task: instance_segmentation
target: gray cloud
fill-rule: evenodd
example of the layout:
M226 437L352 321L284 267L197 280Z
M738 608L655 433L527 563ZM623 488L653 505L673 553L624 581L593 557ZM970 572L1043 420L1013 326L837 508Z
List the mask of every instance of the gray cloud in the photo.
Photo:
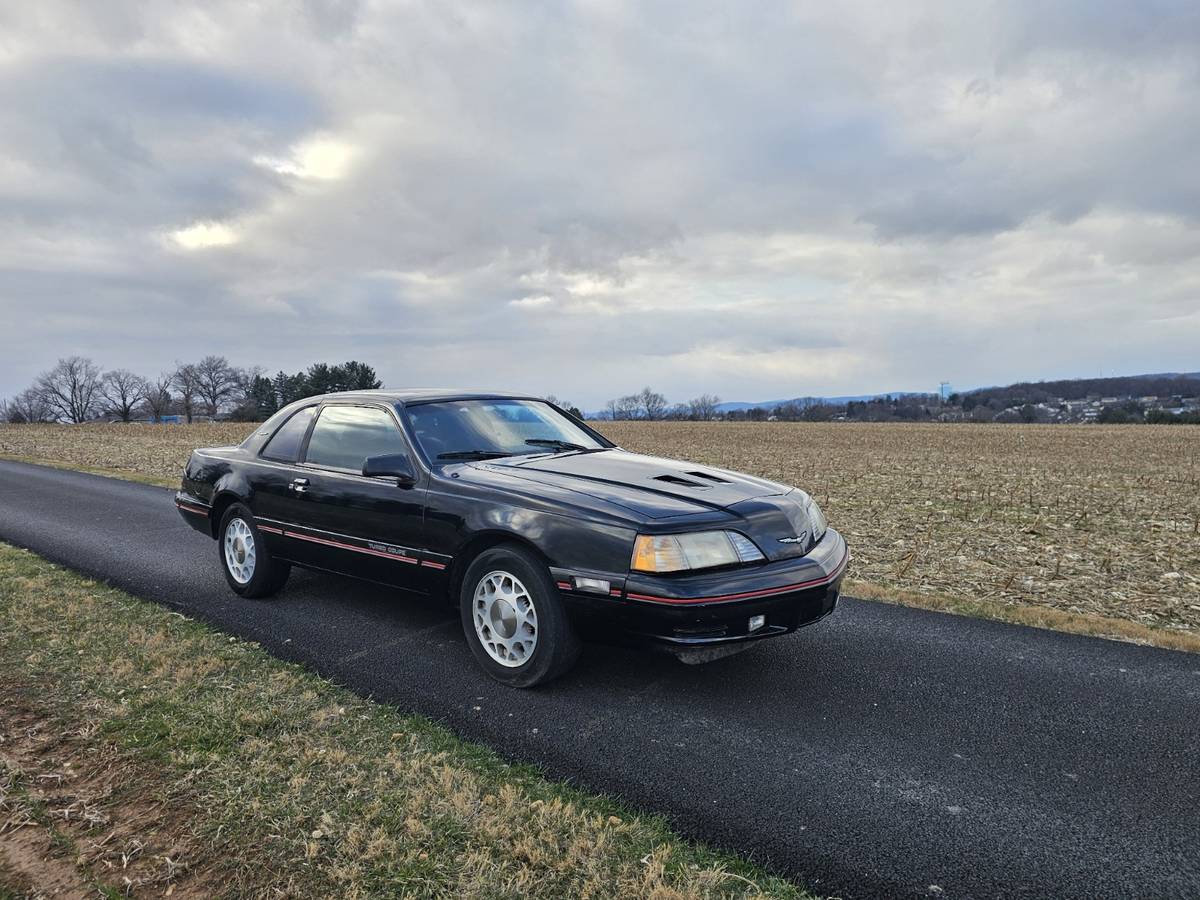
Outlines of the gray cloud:
M241 363L295 369L314 359L367 358L390 383L479 383L556 393L591 407L650 381L677 400L705 390L742 398L961 385L1119 370L1193 369L1200 328L1200 185L1195 176L1200 19L1193 4L1081 3L748 6L582 2L558 7L424 4L390 7L315 1L268 8L232 2L186 7L45 2L0 15L0 395L15 392L60 354L77 353L147 372L215 350Z

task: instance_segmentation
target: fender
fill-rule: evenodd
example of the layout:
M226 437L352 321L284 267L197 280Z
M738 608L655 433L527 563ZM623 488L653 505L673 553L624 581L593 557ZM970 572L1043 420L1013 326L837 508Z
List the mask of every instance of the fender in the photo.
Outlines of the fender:
M487 535L511 535L536 548L552 567L604 572L613 578L624 578L629 562L629 549L636 534L636 529L626 526L589 522L586 528L581 528L579 519L558 514L506 506L488 506L473 505L463 522L463 536ZM459 551L468 542L464 539L459 546Z

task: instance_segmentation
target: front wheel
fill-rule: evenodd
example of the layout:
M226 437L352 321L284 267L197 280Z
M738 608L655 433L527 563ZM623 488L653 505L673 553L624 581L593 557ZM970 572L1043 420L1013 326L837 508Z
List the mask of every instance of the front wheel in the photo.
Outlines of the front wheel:
M223 571L230 588L242 597L251 598L267 597L278 592L287 580L290 573L290 564L275 559L271 556L248 508L236 502L228 508L222 517L218 538L218 549Z
M526 549L514 544L488 549L472 562L463 579L460 597L462 624L472 653L483 668L496 680L515 687L527 688L545 683L568 671L580 653L580 643L545 565Z

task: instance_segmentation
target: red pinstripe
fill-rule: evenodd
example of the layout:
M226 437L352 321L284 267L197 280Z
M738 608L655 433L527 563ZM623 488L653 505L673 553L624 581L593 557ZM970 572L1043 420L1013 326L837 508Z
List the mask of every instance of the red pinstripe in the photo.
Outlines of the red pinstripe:
M388 553L372 549L297 533L290 531L284 531L285 536L307 541L385 558L400 561L411 564L417 564L418 560L411 557Z

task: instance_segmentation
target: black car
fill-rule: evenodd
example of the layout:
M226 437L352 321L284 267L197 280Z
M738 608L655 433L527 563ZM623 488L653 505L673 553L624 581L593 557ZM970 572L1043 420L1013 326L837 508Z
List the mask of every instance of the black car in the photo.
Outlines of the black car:
M688 662L721 657L756 640L792 632L833 612L848 559L847 546L806 492L747 475L624 451L583 422L544 400L516 395L435 390L336 393L299 401L281 410L238 446L193 451L175 502L186 522L217 540L223 570L232 590L244 597L266 597L282 589L292 564L359 577L416 592L446 596L458 604L467 641L482 666L499 681L527 688L567 671L579 653L579 635L613 630L669 649Z

